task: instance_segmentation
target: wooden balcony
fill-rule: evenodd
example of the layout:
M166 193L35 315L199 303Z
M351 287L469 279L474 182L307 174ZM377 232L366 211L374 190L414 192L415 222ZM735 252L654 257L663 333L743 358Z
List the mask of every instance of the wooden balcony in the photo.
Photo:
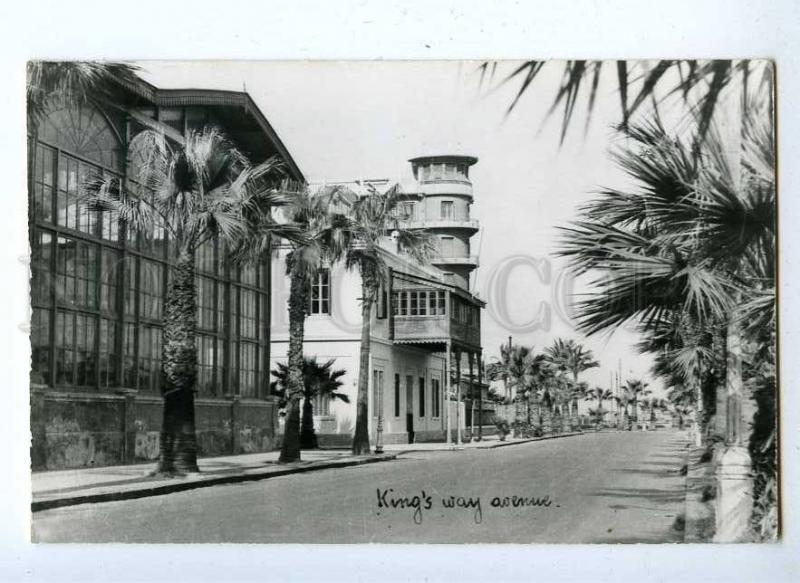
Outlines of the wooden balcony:
M443 350L448 341L454 346L480 348L480 326L465 324L445 315L427 316L405 316L395 315L393 319L393 339L396 343L403 344L426 345L432 348L437 344L436 350Z

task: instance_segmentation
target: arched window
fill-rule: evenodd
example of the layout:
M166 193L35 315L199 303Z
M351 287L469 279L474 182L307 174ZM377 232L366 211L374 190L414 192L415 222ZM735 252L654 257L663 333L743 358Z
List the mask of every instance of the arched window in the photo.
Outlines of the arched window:
M55 106L46 116L39 128L39 139L51 145L86 159L111 170L122 171L121 145L114 131L108 121L98 108L88 105L78 105L64 104Z

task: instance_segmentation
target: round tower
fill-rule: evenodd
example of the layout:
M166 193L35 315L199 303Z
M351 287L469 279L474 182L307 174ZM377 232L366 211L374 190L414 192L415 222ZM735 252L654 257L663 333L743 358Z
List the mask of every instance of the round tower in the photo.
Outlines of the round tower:
M458 155L437 155L410 158L414 177L417 183L418 208L411 207L411 220L423 227L436 238L436 253L431 262L451 278L453 283L468 290L470 286L470 274L478 265L478 257L471 252L470 239L479 229L478 221L470 219L470 210L473 200L472 184L469 178L469 168L478 161L477 157Z

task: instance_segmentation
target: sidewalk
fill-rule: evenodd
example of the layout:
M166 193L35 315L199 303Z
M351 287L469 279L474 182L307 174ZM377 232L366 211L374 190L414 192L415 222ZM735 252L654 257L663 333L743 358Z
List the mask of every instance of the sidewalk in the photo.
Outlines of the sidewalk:
M32 512L77 504L130 499L164 494L217 485L257 480L297 473L333 468L338 468L390 460L396 458L397 454L358 456L351 455L349 450L303 450L301 462L289 464L278 464L279 451L198 459L200 473L183 477L166 479L149 475L155 467L155 463L39 472L32 473Z

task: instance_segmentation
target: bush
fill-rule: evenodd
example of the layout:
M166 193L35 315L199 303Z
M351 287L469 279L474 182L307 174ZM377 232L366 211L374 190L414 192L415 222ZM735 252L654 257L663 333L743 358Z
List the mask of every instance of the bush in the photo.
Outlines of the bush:
M508 422L504 419L498 419L494 422L497 429L497 433L500 441L505 441L506 436L510 433L510 427Z
M513 423L513 428L515 436L521 438L541 437L543 433L541 428L525 421L517 421Z

